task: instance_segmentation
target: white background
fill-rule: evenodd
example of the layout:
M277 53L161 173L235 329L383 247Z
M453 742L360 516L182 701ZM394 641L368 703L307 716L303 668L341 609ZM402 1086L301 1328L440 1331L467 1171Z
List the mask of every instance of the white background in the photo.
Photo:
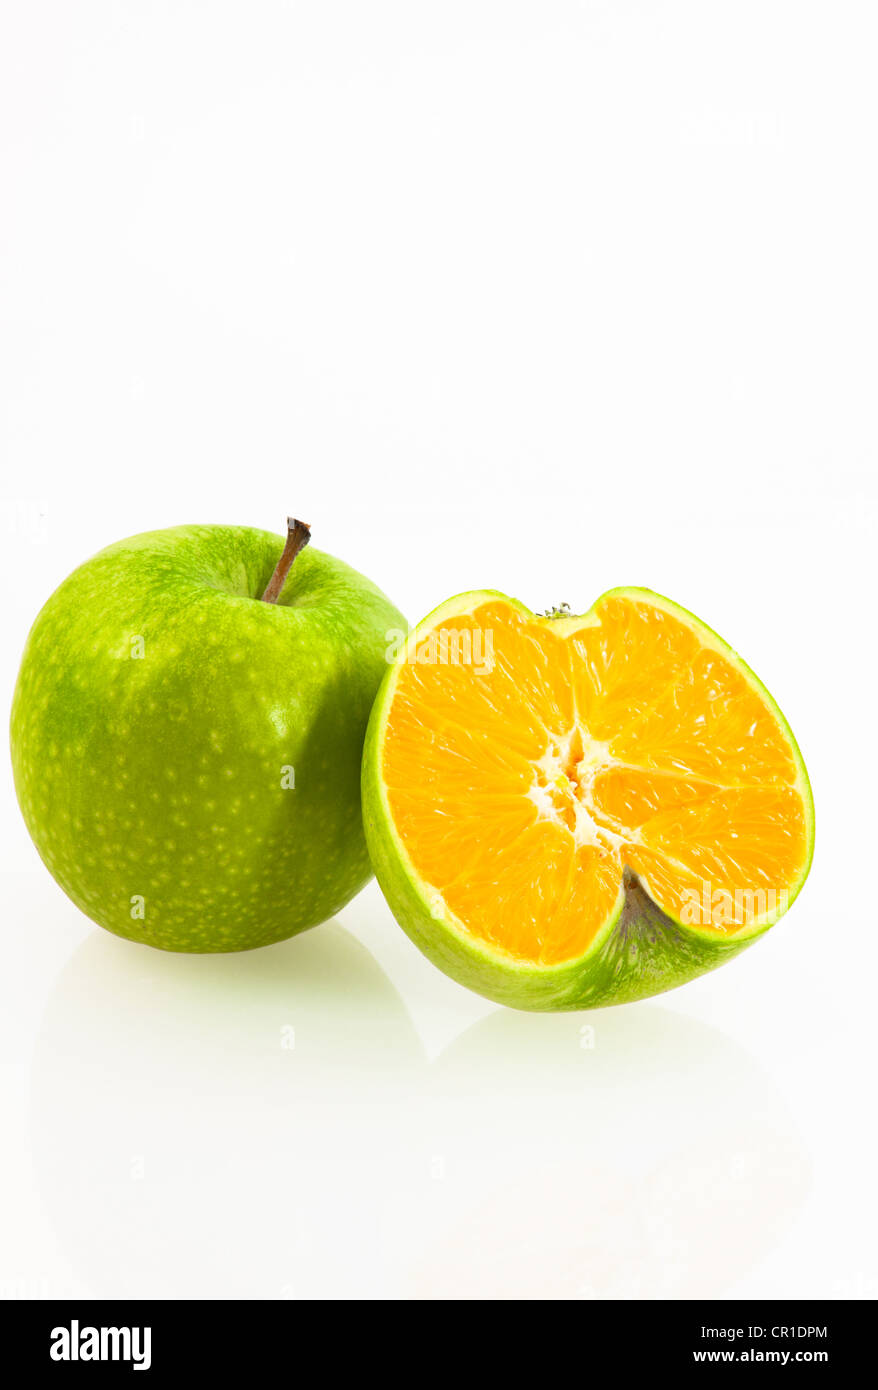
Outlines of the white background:
M875 845L876 245L876 8L868 3L664 0L239 3L4 1L0 49L0 263L5 687L10 694L27 628L53 587L94 550L131 532L196 520L282 527L288 510L312 521L315 542L374 577L412 619L467 587L499 587L539 609L565 600L580 612L610 585L647 584L693 609L737 647L774 692L799 738L815 787L819 844L809 884L782 925L733 964L658 1001L588 1015L528 1016L497 1009L440 976L402 935L373 884L332 925L248 957L173 958L112 939L76 912L37 860L4 777L2 811L0 1290L11 1295L234 1295L874 1297L878 1292L875 1168Z

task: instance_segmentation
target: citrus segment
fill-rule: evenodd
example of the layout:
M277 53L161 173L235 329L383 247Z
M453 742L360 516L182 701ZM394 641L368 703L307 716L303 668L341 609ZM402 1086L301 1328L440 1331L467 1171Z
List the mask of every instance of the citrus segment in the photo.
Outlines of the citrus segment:
M791 735L772 699L735 654L692 615L646 590L617 590L605 596L584 617L538 617L501 595L470 595L445 606L413 632L373 711L365 786L376 801L366 827L383 867L393 861L408 879L407 902L425 904L431 933L441 924L453 935L438 954L454 954L462 942L506 968L550 970L580 961L621 921L630 940L631 886L636 881L639 901L673 927L688 952L705 943L740 944L779 917L804 879L812 852L812 811L806 773Z

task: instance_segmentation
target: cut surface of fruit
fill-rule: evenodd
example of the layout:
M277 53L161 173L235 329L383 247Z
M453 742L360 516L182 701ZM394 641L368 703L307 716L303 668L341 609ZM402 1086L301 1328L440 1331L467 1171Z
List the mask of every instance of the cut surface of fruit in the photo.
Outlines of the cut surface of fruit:
M372 826L382 821L400 864L436 922L499 961L550 969L581 960L622 918L631 886L674 927L710 946L741 945L773 923L788 906L807 874L813 839L812 803L805 769L792 736L771 697L735 653L691 614L645 589L619 589L604 595L587 615L539 617L502 595L482 592L449 602L413 631L373 711L373 772L378 799Z

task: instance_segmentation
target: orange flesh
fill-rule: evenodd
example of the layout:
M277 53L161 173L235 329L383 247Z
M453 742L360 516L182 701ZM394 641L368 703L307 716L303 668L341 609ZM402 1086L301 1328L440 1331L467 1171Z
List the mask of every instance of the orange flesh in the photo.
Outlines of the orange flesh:
M645 600L610 595L577 625L532 617L497 598L420 636L398 673L383 744L383 776L392 817L418 876L474 937L521 960L550 965L581 956L621 899L623 866L631 866L659 907L709 933L736 934L759 916L785 906L785 896L800 877L808 855L808 823L791 742L766 700L729 660L686 622Z

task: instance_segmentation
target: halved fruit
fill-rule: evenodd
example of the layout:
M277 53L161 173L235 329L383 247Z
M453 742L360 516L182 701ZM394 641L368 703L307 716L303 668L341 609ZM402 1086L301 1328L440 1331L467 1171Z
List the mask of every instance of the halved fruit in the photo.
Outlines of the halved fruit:
M813 803L804 763L788 726L770 695L740 658L694 615L647 589L625 588L608 591L586 615L536 616L514 599L489 591L464 594L440 607L413 630L386 676L372 713L364 754L363 795L367 839L376 874L395 916L417 945L447 974L485 996L522 1009L580 1009L635 1000L667 990L725 962L767 930L789 906L806 879L813 851Z

